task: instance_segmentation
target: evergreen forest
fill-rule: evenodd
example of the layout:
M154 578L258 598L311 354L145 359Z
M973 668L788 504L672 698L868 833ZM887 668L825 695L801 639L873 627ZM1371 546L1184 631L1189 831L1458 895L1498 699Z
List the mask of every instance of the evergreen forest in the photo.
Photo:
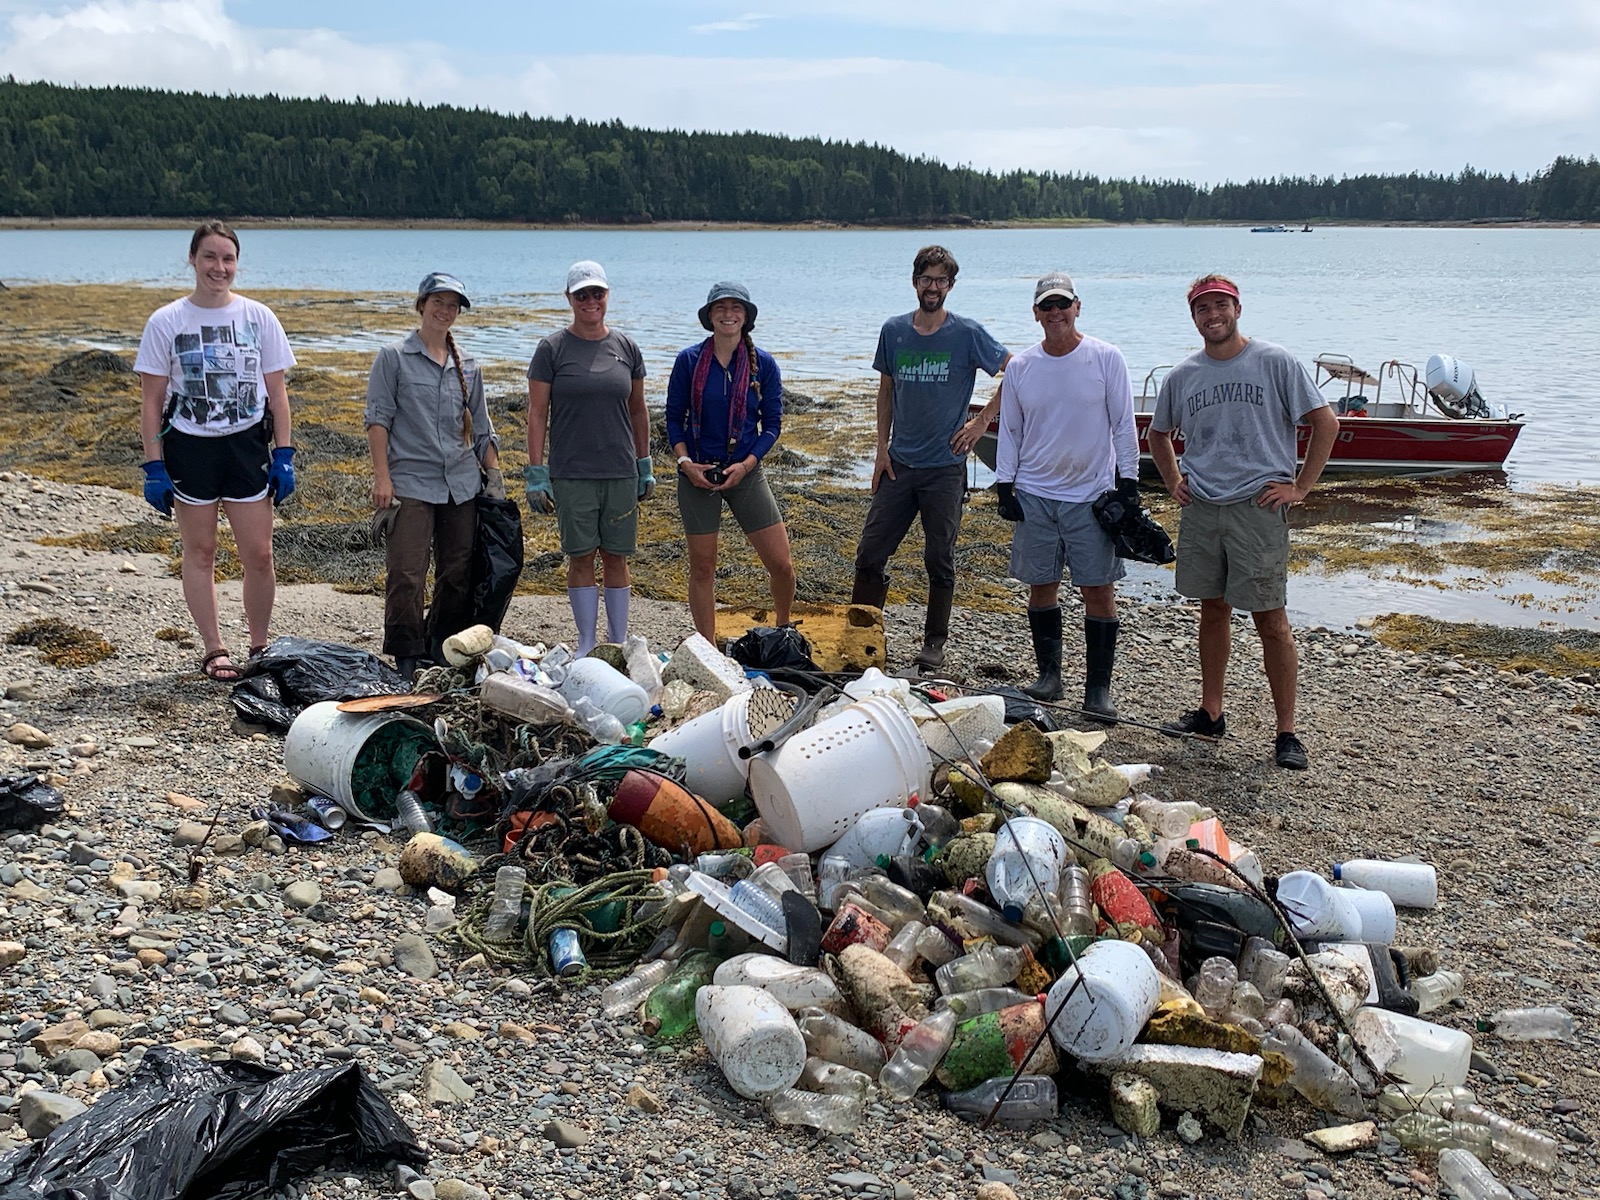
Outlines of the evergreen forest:
M137 88L91 88L0 79L0 216L101 218L202 216L640 223L655 221L828 222L937 225L984 221L1065 220L1235 222L1600 220L1600 160L1565 156L1525 178L1480 172L1312 178L1284 177L1204 187L1178 180L1103 179L1091 174L972 170L874 145L748 133L696 133L407 103L206 95Z

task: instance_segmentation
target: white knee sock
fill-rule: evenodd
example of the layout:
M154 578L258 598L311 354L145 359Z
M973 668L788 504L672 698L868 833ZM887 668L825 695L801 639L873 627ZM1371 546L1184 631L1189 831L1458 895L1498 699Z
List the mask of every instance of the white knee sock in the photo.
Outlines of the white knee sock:
M574 652L576 657L585 657L596 645L600 587L592 585L587 587L568 588L569 604L573 613L577 630L577 645Z
M625 641L627 634L631 596L631 587L607 588L603 591L607 622L607 641L620 644Z

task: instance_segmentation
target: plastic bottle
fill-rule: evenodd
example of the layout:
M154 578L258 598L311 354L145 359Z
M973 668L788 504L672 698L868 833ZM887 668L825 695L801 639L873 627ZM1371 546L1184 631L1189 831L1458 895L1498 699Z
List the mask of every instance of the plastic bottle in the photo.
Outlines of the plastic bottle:
M708 1053L734 1091L747 1099L762 1099L774 1092L795 1086L803 1071L806 1054L804 1039L792 1014L767 992L757 987L711 985L701 988L695 997L695 1019Z
M832 1133L847 1133L857 1129L865 1115L865 1099L860 1094L826 1094L789 1087L766 1095L764 1102L768 1114L779 1124L808 1126Z
M1059 832L1045 821L1031 817L1012 817L1005 821L996 833L995 848L987 863L985 877L991 894L999 905L1006 920L1012 923L1020 922L1028 901L1042 889L1056 886L1067 857L1066 843Z
M667 1039L679 1036L695 1026L695 995L701 988L710 984L717 964L715 957L703 950L692 950L679 961L669 976L649 993L645 1005L645 1016L641 1024L647 1036Z
M664 981L672 972L674 964L667 959L656 959L642 964L631 973L607 986L601 994L601 1011L604 1016L612 1018L619 1017L637 1008L654 988Z
M829 850L829 854L846 858L855 867L874 867L878 857L914 853L922 838L922 825L916 809L908 807L883 807L871 810L857 819Z
M588 696L576 693L570 703L574 717L596 740L606 744L617 745L626 740L626 726L617 717L597 707Z
M1264 1015L1265 1007L1264 999L1254 985L1247 981L1240 980L1233 987L1228 1005L1223 1019L1229 1022L1236 1023L1246 1020L1259 1022Z
M874 907L887 915L887 922L893 928L899 928L912 921L923 921L927 914L923 901L912 892L891 882L887 877L876 875L853 881L851 885Z
M1395 1119L1391 1124L1391 1132L1406 1150L1437 1153L1450 1148L1469 1150L1477 1155L1488 1156L1492 1150L1490 1132L1486 1127L1459 1120L1455 1121L1422 1113L1410 1113Z
M1470 1089L1463 1086L1431 1086L1412 1084L1389 1084L1381 1090L1377 1098L1378 1107L1387 1114L1398 1116L1410 1112L1421 1112L1433 1115L1442 1115L1443 1106L1450 1104L1476 1104L1476 1094Z
M750 882L761 887L781 903L782 893L798 890L797 885L777 862L771 861L757 866L749 876Z
M566 701L558 692L512 672L491 674L480 687L479 698L484 706L509 717L522 724L545 725L557 724L567 720L570 709Z
M999 913L979 901L960 892L949 889L932 894L927 905L927 911L935 920L950 926L957 934L969 937L989 936L1002 944L1035 948L1045 939L1041 933L1026 926L1007 923Z
M1276 899L1290 920L1297 937L1323 940L1361 940L1360 918L1346 892L1314 872L1294 871L1283 875L1279 881Z
M1527 1164L1547 1173L1555 1168L1561 1144L1552 1137L1532 1129L1500 1114L1472 1102L1457 1103L1453 1101L1442 1106L1440 1116L1482 1126L1489 1131L1492 1149L1515 1164Z
M1095 933L1095 922L1089 877L1086 871L1075 862L1068 862L1062 868L1059 879L1059 904L1057 914L1063 936L1089 936Z
M894 1054L879 1073L879 1084L889 1098L896 1101L909 1100L936 1070L953 1041L957 1017L951 1009L934 1012L905 1034Z
M935 1010L947 1008L954 1010L960 1019L965 1020L1037 999L1013 987L981 988L980 989L941 996L934 1004Z
M1297 1006L1291 999L1281 998L1268 1004L1261 1019L1263 1025L1269 1029L1284 1025L1298 1025L1299 1015Z
M961 948L958 942L938 926L928 925L917 937L915 946L918 957L925 963L935 968L945 965L961 954Z
M885 1047L870 1034L835 1014L820 1008L807 1007L795 1015L810 1055L857 1070L876 1080L886 1061Z
M1358 1087L1352 1077L1293 1026L1285 1025L1274 1028L1262 1042L1264 1049L1277 1051L1288 1059L1293 1069L1292 1084L1301 1095L1320 1108L1354 1120L1366 1116L1366 1110Z
M1441 1151L1438 1156L1438 1169L1441 1182L1446 1185L1459 1200L1513 1200L1512 1194L1470 1150L1451 1147Z
M848 858L825 853L820 861L818 875L818 901L821 908L831 911L836 909L836 895L839 888L846 882L853 866Z
M836 1095L854 1095L866 1097L875 1089L875 1081L871 1076L859 1070L815 1056L808 1056L797 1086L806 1091Z
M412 834L432 832L432 822L422 804L420 796L413 790L406 788L400 790L395 796L395 806L397 821L400 827Z
M922 827L921 845L928 850L938 850L961 832L961 821L944 806L919 801L914 807Z
M913 920L903 925L895 934L883 951L884 956L903 970L909 971L917 960L916 944L918 939L927 927L921 921Z
M648 703L652 706L659 703L663 688L659 660L650 652L646 639L634 634L626 639L624 646L626 668L629 679L644 690Z
M1281 998L1283 986L1290 963L1289 956L1279 951L1266 939L1253 936L1247 939L1238 961L1238 977L1253 984L1264 1000L1269 1004Z
M508 942L515 939L520 922L522 904L527 875L525 867L514 865L504 865L497 869L493 894L482 933L487 942Z
M943 1101L946 1109L966 1119L980 1121L988 1119L992 1113L996 1121L1019 1122L1054 1119L1060 1109L1055 1080L1049 1076L1035 1075L1020 1075L1014 1081L1008 1076L990 1079L964 1091L944 1093Z
M1385 892L1397 907L1432 909L1437 903L1437 876L1434 866L1420 863L1359 859L1333 864L1333 879L1360 887Z
M734 851L701 853L694 859L694 869L701 873L729 884L752 874L754 869L754 862L751 855Z
M1130 813L1139 817L1157 838L1185 839L1193 820L1194 806L1163 801L1145 796L1134 796L1129 806Z
M1195 999L1210 1017L1217 1020L1224 1014L1231 999L1237 979L1237 971L1234 963L1226 958L1215 956L1202 961L1196 982L1190 987Z
M1410 992L1417 1001L1419 1014L1428 1012L1438 1008L1460 996L1465 982L1461 973L1452 971L1441 971L1412 981Z
M818 896L816 882L809 855L797 852L785 855L775 860L776 864L788 877L798 891L813 903L817 902Z
M1013 981L1026 963L1026 954L1019 948L986 943L980 945L974 950L938 968L935 973L935 981L941 993L948 995L993 987L1001 987Z
M943 871L920 856L898 855L890 858L885 865L887 876L890 880L926 901L933 893L948 886L949 880Z
M843 1014L848 1008L835 981L819 968L798 965L767 953L741 953L719 964L714 972L712 982L720 986L748 986L764 989L792 1012L813 1006Z
M1479 1031L1494 1033L1503 1040L1520 1041L1553 1039L1562 1040L1571 1039L1575 1033L1574 1019L1568 1011L1558 1006L1501 1009L1478 1023Z

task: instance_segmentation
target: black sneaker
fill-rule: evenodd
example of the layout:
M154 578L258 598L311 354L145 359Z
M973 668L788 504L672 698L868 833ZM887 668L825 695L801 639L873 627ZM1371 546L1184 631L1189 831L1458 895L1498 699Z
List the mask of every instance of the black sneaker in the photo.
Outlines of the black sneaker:
M1210 737L1223 737L1226 732L1226 718L1225 713L1213 719L1203 706L1184 713L1178 719L1162 724L1160 728L1161 732L1170 736L1199 735Z
M1295 770L1304 770L1308 768L1309 762L1307 753L1303 745L1293 732L1284 732L1277 735L1275 743L1275 759L1277 767Z

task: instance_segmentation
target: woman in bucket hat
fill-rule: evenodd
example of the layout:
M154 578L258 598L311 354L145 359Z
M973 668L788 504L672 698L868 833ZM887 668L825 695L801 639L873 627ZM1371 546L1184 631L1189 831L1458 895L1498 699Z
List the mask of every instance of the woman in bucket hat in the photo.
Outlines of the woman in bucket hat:
M401 674L409 678L425 660L442 661L442 641L468 624L471 616L471 568L478 494L506 499L496 439L486 407L482 374L474 360L460 351L450 331L461 311L471 308L464 284L452 275L433 271L422 280L416 295L419 329L379 351L369 376L365 415L373 472L374 527L385 536L387 569L383 651L392 655ZM424 601L430 556L435 576L432 603L424 615Z
M788 624L795 591L795 575L787 529L762 468L762 460L781 435L782 385L778 366L770 354L756 347L750 335L759 312L745 287L735 282L715 283L697 316L711 336L679 352L670 375L666 405L666 426L681 476L677 494L689 552L689 603L696 631L714 642L715 584L718 537L725 501L768 573L776 626Z

